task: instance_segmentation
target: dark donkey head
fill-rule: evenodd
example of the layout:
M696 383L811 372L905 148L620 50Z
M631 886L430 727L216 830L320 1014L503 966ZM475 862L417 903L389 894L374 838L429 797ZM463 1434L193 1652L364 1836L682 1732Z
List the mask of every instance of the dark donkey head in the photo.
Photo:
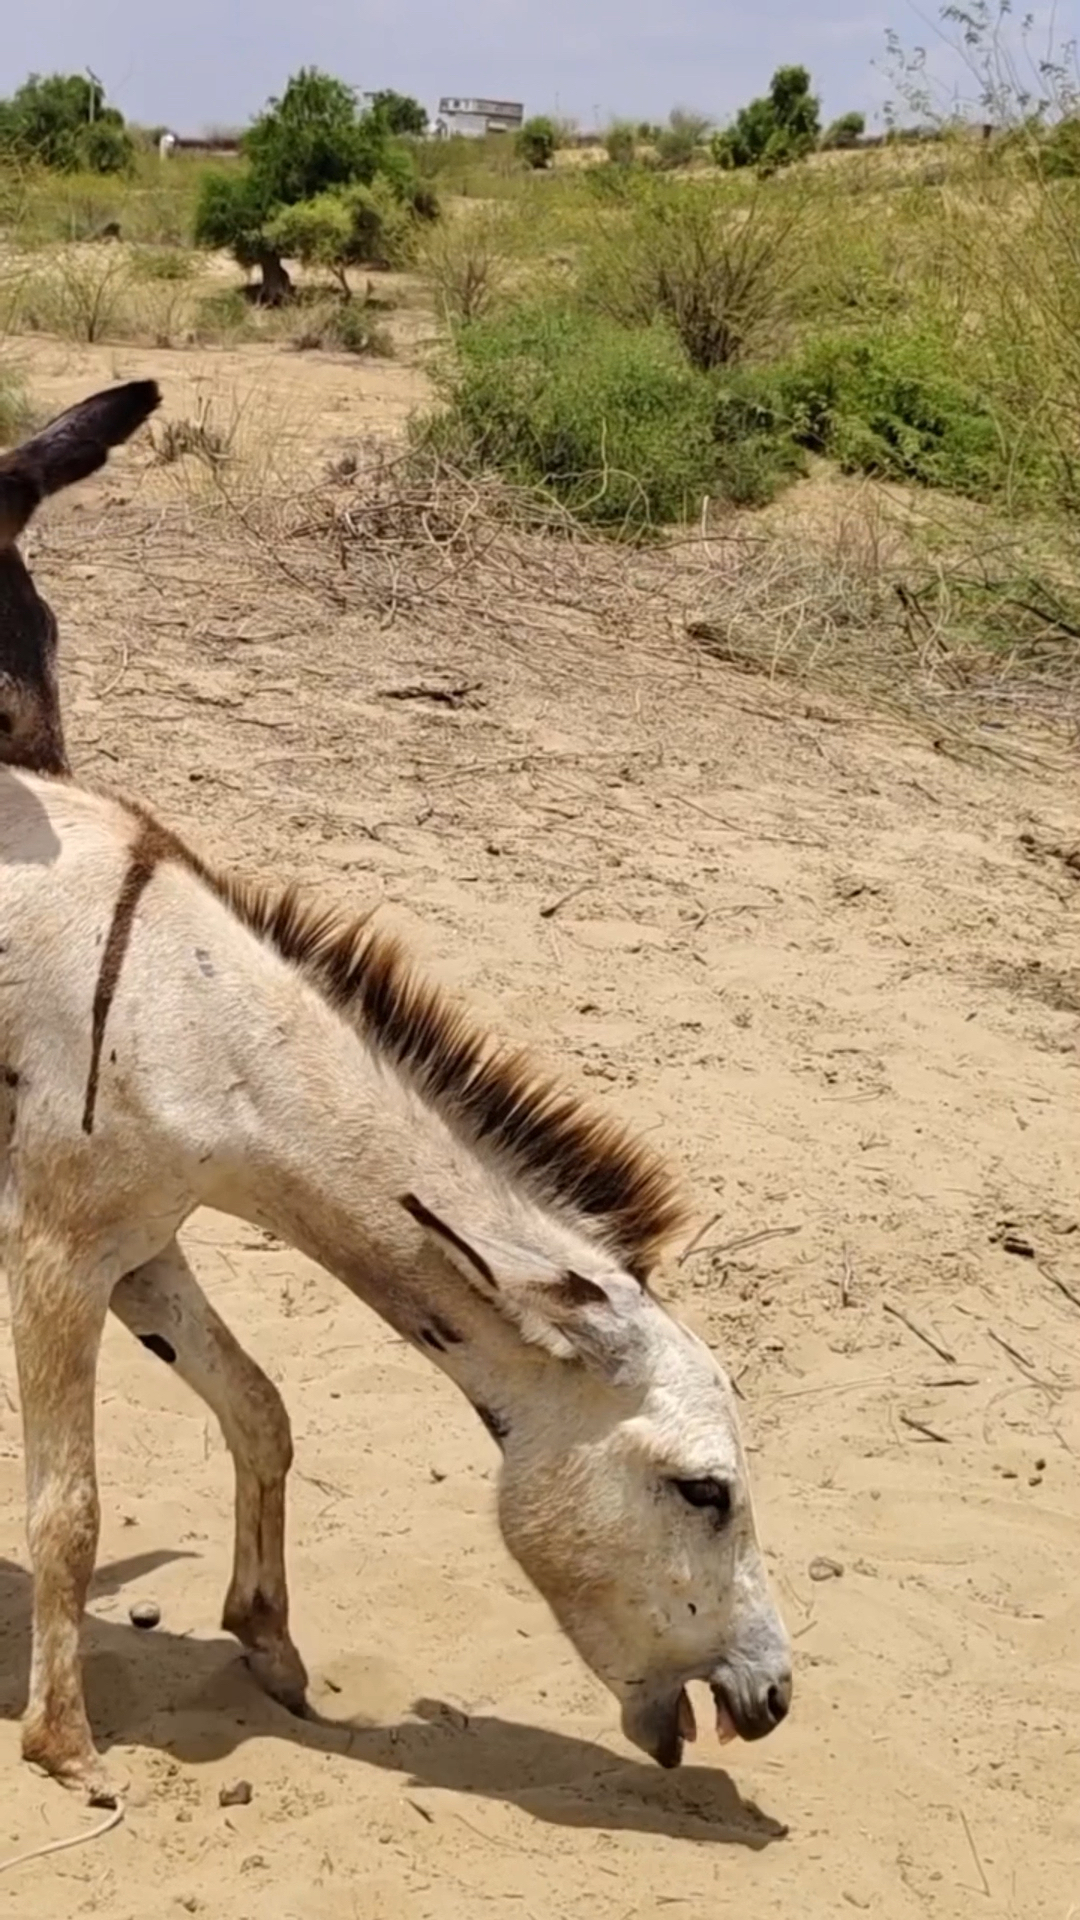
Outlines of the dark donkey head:
M57 624L50 608L39 594L15 544L42 499L94 473L105 464L110 449L126 441L160 403L160 391L153 380L123 384L90 397L59 416L39 434L0 458L0 764L18 765L44 773L65 773L68 766L61 722L56 670Z

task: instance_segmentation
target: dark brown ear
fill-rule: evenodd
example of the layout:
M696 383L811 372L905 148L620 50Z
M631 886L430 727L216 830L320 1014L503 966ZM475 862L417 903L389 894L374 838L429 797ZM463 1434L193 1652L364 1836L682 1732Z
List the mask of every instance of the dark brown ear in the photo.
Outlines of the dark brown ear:
M137 381L107 389L77 404L53 420L43 431L0 458L0 551L18 538L41 500L91 475L105 464L110 450L128 440L160 404L160 391L155 381Z
M39 594L15 544L42 499L91 475L105 464L110 450L128 439L160 404L160 392L154 381L124 383L92 396L59 416L40 433L0 458L0 763L54 775L68 772L56 670L57 628L53 613Z
M0 763L46 774L63 774L69 771L63 735L56 672L56 623L50 608L40 596L16 546L0 547Z

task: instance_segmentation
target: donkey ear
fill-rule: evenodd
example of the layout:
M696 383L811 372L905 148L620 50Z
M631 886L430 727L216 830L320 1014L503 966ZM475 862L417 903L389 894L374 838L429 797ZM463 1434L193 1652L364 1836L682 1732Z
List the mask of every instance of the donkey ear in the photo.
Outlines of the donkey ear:
M468 1242L413 1194L407 1193L401 1197L401 1205L425 1232L437 1241L445 1255L471 1285L489 1297L499 1293L499 1286L492 1267L480 1251Z
M639 1376L642 1351L641 1310L645 1297L638 1282L619 1276L602 1284L570 1270L550 1281L528 1283L520 1291L519 1306L523 1333L565 1357L579 1361L614 1384L629 1385ZM527 1324L543 1330L529 1335Z
M605 1285L570 1270L541 1280L523 1273L511 1250L484 1243L483 1249L468 1241L410 1192L400 1202L471 1286L515 1326L524 1342L543 1348L558 1359L580 1361L611 1380L627 1381L635 1371L640 1343L634 1317L644 1296L638 1283L620 1277Z
M68 409L37 434L0 459L0 548L16 540L42 499L91 475L105 464L110 450L129 439L160 404L161 394L155 381L135 381L102 391Z

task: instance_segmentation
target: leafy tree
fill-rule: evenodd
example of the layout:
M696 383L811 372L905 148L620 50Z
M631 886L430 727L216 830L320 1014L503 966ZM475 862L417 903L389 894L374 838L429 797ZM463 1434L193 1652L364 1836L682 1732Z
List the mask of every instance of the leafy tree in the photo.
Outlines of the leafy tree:
M414 98L387 88L376 93L371 103L371 111L393 135L420 137L425 134L427 127L427 114L425 108Z
M524 123L516 138L517 153L533 170L543 170L551 165L557 145L557 132L553 122L548 116L535 116Z
M865 116L857 111L851 111L840 116L834 120L821 136L820 144L823 150L834 150L854 148L865 132Z
M388 143L388 131L373 114L359 115L354 91L343 82L316 69L302 69L288 83L280 100L273 100L242 138L242 150L271 202L286 206L306 199L328 188L375 176Z
M815 148L820 134L820 109L818 97L811 93L811 79L806 67L794 65L778 68L772 78L768 95L753 99L738 112L732 125L716 135L712 146L714 160L723 167L759 166L768 169L789 164Z
M378 113L359 114L353 89L317 69L304 69L291 78L281 98L273 100L241 139L246 168L204 175L197 211L195 237L199 245L230 248L241 267L261 271L260 299L278 305L293 291L283 260L284 253L331 266L347 292L346 266L363 255L364 240L387 233L391 203L406 223L412 210L431 217L438 207L418 186L415 163L409 150L396 141ZM378 221L353 190L377 186ZM370 259L377 264L382 237Z
M132 165L135 145L118 109L106 105L103 87L80 74L41 76L32 73L10 99L0 100L0 150L60 171L124 172Z

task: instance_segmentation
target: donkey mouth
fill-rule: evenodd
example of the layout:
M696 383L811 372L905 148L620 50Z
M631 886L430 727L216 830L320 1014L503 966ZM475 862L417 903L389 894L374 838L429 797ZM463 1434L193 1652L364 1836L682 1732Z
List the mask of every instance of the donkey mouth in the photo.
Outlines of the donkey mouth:
M666 1770L677 1768L682 1761L685 1744L697 1740L697 1725L694 1709L685 1686L674 1693L652 1698L644 1708L624 1716L624 1730L628 1738ZM737 1729L731 1712L714 1686L717 1735L722 1744L736 1738Z

